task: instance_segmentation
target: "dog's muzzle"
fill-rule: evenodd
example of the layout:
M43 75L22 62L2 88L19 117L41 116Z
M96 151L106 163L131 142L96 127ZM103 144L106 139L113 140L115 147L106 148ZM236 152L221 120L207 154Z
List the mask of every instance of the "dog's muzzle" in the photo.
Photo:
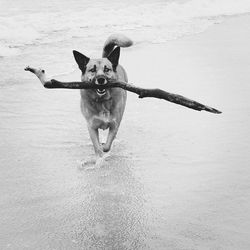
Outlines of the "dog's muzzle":
M103 77L97 77L95 80L95 84L100 85L100 87L106 84L107 84L107 79ZM102 95L106 93L106 89L104 88L97 88L96 90L99 95Z

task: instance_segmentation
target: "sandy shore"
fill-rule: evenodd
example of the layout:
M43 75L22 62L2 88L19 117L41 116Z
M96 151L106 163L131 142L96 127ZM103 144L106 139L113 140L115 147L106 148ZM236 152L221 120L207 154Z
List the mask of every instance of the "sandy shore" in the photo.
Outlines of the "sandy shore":
M19 69L17 79L14 75L0 90L0 133L1 169L0 226L1 234L0 249L179 249L249 249L250 209L249 129L250 125L249 77L250 53L250 16L242 16L229 19L222 24L213 26L204 33L169 42L163 45L154 45L141 48L138 46L122 51L121 64L126 68L131 82L146 87L159 87L171 92L181 94L221 110L224 114L218 115L195 111L160 100L148 99L140 100L134 95L130 93L125 114L118 136L111 154L103 168L90 171L80 168L80 161L93 154L85 123L80 113L78 91L58 90L44 90L33 76L21 71L28 62L20 59L15 67ZM76 71L69 75L62 76L61 79L78 79L80 72ZM51 64L50 72L54 72Z

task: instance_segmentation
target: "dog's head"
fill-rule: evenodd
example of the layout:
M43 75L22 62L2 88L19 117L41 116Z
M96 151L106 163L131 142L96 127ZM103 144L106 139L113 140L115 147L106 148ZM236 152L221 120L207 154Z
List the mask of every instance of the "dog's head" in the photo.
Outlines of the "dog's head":
M93 83L94 84L101 85L99 86L104 85L110 80L115 80L116 78L116 70L118 65L120 53L120 49L118 46L117 48L113 50L107 58L93 59L89 58L77 51L73 50L74 57L78 65L80 70L82 71L82 75L81 80L84 81L89 81ZM98 95L101 96L105 94L106 93L106 89L101 88L95 90Z

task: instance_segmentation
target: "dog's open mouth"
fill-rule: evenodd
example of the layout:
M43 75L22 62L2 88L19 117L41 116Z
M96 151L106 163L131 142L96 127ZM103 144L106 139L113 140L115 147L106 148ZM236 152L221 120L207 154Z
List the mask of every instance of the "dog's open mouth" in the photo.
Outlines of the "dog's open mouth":
M101 95L105 94L106 90L107 89L102 88L104 89L96 89L97 93Z
M105 90L104 86L107 82L107 79L104 77L97 77L95 80L95 84L99 86L98 87L96 90L97 94L102 95L104 95L106 92L106 88Z

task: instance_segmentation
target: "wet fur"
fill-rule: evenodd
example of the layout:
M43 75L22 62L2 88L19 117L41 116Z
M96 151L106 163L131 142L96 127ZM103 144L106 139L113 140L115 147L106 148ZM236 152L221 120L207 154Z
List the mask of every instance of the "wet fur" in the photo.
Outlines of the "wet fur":
M94 148L97 160L103 156L104 152L108 152L110 149L117 133L122 119L126 103L127 94L126 91L120 88L111 88L106 90L104 94L100 93L93 89L85 90L81 90L81 111L87 122L89 132ZM132 45L132 41L126 37L121 35L111 35L104 44L103 54L103 58L97 59L90 59L84 55L76 51L73 51L76 61L82 73L81 81L91 81L95 84L98 84L99 78L105 79L105 82L110 79L128 82L127 75L123 67L119 65L120 47L127 47ZM99 139L99 129L109 129L107 139L105 144L101 145Z

